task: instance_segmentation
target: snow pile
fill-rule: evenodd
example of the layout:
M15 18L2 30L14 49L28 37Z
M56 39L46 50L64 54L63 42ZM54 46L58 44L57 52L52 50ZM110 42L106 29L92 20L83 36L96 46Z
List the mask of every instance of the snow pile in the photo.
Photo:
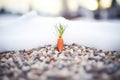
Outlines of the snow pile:
M49 44L56 45L57 35L55 31L55 27L54 26L59 23L65 24L68 25L64 35L63 36L65 43L65 44L69 44L76 43L80 45L86 45L84 46L94 47L98 49L109 50L120 50L120 39L119 35L120 31L120 26L119 21L104 21L86 20L75 20L73 21L67 20L61 17L44 17L38 16L36 12L32 12L27 14L26 14L18 18L14 18L17 19L13 21L8 23L6 21L0 25L0 51L11 50L27 49L34 48L40 46L47 45Z

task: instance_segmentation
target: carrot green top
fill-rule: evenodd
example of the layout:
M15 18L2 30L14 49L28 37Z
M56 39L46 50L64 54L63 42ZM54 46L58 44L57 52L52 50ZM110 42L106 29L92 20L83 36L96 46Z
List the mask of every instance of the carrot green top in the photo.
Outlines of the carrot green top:
M59 38L62 38L62 36L66 28L66 26L62 24L58 24L60 25L56 26L56 28Z

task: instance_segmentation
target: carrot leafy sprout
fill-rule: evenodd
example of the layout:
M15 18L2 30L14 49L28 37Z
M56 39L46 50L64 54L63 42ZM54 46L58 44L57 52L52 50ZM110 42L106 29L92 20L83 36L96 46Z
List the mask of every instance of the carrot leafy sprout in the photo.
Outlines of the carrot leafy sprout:
M64 32L67 27L68 26L62 25L64 24L60 24L55 26L56 28L56 30L58 34L59 38L62 38L62 36Z

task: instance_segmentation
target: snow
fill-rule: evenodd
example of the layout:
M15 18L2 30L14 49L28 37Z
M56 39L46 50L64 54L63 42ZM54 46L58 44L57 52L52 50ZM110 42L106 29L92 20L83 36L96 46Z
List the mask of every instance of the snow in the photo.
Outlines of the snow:
M69 25L68 26L63 36L65 44L69 44L76 43L79 45L82 45L90 47L94 47L98 49L109 50L120 50L120 39L119 35L120 31L120 25L119 20L103 20L99 21L90 19L86 20L87 19L68 20L63 18L64 17L52 17L38 16L36 12L33 11L22 16L10 17L6 17L0 18L0 52L8 50L13 50L28 49L35 48L41 46L47 45L49 44L56 45L57 39L58 37L55 30L55 25L61 23L67 25Z

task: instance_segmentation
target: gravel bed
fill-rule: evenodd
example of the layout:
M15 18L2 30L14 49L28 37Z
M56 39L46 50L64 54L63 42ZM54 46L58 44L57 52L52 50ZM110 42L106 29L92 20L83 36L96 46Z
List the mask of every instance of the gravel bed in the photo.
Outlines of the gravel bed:
M57 50L56 46L48 45L41 47L29 50L10 51L8 51L0 53L0 80L120 80L120 51L109 51L97 50L97 49L84 46L80 46L76 44L73 44L69 45L64 45L64 48L62 52L60 54Z

